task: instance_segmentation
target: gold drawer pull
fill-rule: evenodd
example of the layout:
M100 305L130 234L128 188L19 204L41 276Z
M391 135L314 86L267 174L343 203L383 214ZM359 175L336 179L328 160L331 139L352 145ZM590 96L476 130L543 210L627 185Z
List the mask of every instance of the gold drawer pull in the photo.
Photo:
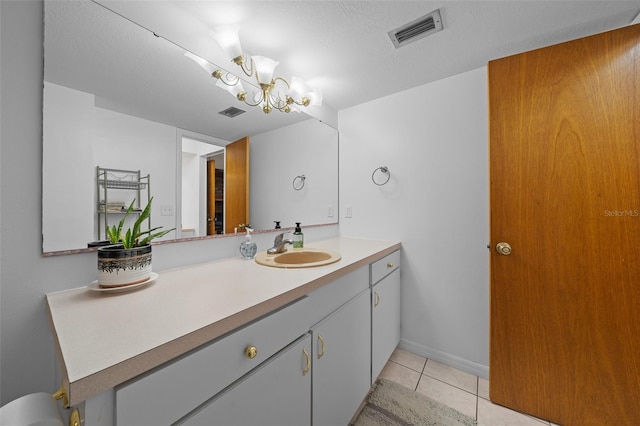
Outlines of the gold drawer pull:
M258 353L258 351L256 347L254 346L247 346L245 350L245 354L247 358L252 359L256 357Z
M374 307L377 307L379 305L380 301L380 297L378 293L374 291L375 296L376 300L375 299Z
M322 335L318 334L318 339L321 345L321 349L320 352L317 357L318 357L319 360L324 354L325 352L325 344L324 339L320 336Z
M303 377L304 376L310 371L311 365L309 353L307 352L306 348L303 348L303 353L305 357L306 361L305 368L302 372Z
M80 418L79 410L76 407L71 413L70 417L69 418L69 426L80 426L83 421Z
M388 263L387 264L387 268L393 268L394 266L394 264L390 262Z
M64 408L69 408L69 403L68 396L65 389L64 385L60 385L62 386L51 396L56 400L62 400L62 404Z

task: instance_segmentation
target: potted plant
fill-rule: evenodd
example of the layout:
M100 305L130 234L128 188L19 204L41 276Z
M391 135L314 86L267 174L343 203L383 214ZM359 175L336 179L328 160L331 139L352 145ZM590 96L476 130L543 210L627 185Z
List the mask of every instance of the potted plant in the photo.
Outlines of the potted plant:
M151 240L165 235L175 229L157 231L163 227L157 227L146 230L141 230L142 223L150 217L153 196L151 197L145 208L139 215L131 228L124 230L125 221L134 208L135 198L130 204L124 216L117 225L105 228L111 245L98 248L98 266L99 276L98 283L100 287L109 288L121 287L145 282L151 278Z

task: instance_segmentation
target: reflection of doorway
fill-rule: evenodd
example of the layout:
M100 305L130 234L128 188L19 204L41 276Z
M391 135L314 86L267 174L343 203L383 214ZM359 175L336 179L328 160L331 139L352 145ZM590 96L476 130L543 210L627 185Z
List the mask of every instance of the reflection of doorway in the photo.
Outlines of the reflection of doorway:
M219 140L218 145L182 135L182 146L181 196L179 202L181 209L179 217L181 226L180 238L228 233L242 232L249 219L249 136L231 143Z
M224 146L215 145L191 138L182 136L182 158L180 215L181 229L181 234L183 238L208 235L208 217L207 213L208 197L208 164L211 160L220 173L224 175L225 155ZM219 198L224 199L224 191L223 190ZM221 222L224 217L220 216Z

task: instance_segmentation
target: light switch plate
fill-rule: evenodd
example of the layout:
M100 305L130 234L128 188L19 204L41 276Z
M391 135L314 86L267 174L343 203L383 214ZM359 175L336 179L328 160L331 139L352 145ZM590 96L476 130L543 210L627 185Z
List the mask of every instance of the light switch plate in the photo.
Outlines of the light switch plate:
M174 214L174 210L172 205L162 205L161 208L161 216L173 216Z

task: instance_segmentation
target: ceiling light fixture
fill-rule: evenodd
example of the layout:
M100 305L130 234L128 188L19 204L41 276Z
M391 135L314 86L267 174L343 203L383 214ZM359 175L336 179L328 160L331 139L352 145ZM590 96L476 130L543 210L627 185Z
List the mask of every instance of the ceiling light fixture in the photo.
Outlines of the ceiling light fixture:
M232 73L223 71L205 60L189 52L184 54L198 63L213 77L217 79L216 85L226 90L239 100L251 106L260 106L265 114L270 113L274 108L282 112L299 111L298 107L306 107L310 105L320 106L322 102L322 94L318 89L311 86L298 77L293 77L291 83L280 77L274 77L274 71L279 62L263 56L245 56L240 45L237 27L231 26L217 27L209 33L214 38L235 64L239 66L247 77L254 78L260 88L250 96L245 89L240 78Z

